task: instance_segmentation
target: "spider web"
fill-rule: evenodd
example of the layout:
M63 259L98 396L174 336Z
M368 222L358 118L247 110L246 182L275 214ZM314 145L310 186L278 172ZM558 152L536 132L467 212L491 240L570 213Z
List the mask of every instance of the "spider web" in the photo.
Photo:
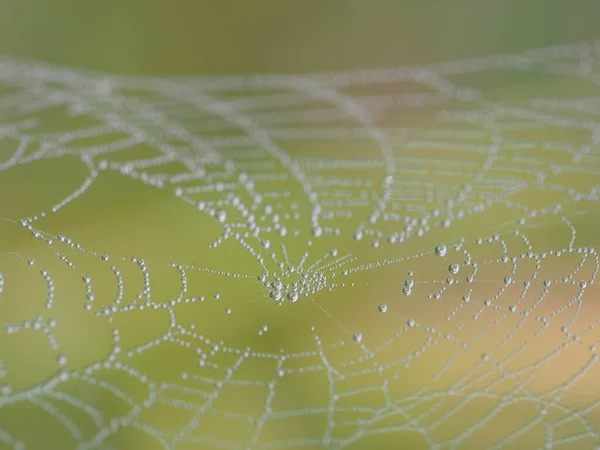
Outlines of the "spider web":
M98 74L7 58L0 59L0 173L3 252L0 257L0 445L11 448L115 448L219 448L234 449L327 448L592 448L600 442L597 346L600 339L597 281L600 174L600 41L425 66L300 75L152 78Z

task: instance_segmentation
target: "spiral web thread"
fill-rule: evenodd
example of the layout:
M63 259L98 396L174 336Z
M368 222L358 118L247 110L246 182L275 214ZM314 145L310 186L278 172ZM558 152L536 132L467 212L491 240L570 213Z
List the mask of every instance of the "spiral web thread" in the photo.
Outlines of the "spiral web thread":
M28 448L28 436L7 418L21 405L38 410L67 435L72 448L113 448L127 429L142 433L160 448L344 448L369 436L413 432L431 448L562 448L591 448L599 441L600 411L597 383L600 310L595 286L599 264L596 249L600 182L600 41L424 66L301 75L153 78L98 74L6 58L0 59L0 181L16 170L23 176L50 162L57 183L75 170L80 179L67 195L26 217L3 217L5 229L27 231L27 241L47 252L10 249L0 266L1 347L0 442L8 448ZM44 224L54 216L65 217L108 174L167 194L210 225L210 231L195 237L211 256L236 250L253 261L237 272L208 259L159 261L140 255L114 255ZM295 350L260 348L255 335L268 335L276 324L265 319L247 347L218 333L206 322L234 317L239 303L294 316L294 308L310 307L315 320L303 319L309 334L298 337ZM81 365L73 363L59 334L71 320L65 310L109 326L113 342L105 354ZM38 382L20 386L4 356L17 335L41 337L45 354L53 355L53 366ZM122 341L121 316L143 321L147 310L166 311L169 323L133 346ZM137 363L135 358L167 346L181 348L190 362L188 370L174 369L175 375ZM222 292L206 292L192 279L198 274L253 294L256 304ZM277 403L287 379L323 393L296 403ZM154 290L153 268L177 279L179 293L170 297ZM337 304L366 286L374 295L348 302L364 320L339 315ZM537 79L559 80L577 88L550 89L553 95L536 96ZM273 428L309 418L320 425L274 436ZM64 296L57 280L64 271L75 273L81 284ZM379 274L392 274L393 297L375 293ZM43 286L44 298L26 299L19 292L23 282ZM109 410L83 393L93 388L121 407ZM181 421L151 421L148 412L181 411ZM523 413L520 420L493 431L503 417ZM518 96L509 89L516 75L522 79ZM483 399L487 404L479 413L465 413ZM112 380L117 373L127 378L127 385ZM244 371L247 366L260 368L258 376ZM25 300L38 309L17 308ZM498 94L493 84L509 87ZM244 412L247 402L258 408ZM3 196L19 195L4 189Z

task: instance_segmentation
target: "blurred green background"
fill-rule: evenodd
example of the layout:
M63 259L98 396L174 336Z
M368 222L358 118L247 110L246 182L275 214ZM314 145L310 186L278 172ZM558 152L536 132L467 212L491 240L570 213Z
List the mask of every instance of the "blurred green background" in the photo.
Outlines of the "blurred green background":
M72 1L15 0L0 2L0 54L82 69L133 75L209 75L267 73L299 73L421 64L494 54L600 38L600 2L540 0L483 1L167 1ZM172 193L148 188L116 174L102 174L83 198L43 222L43 230L56 235L64 232L93 251L118 257L142 256L151 268L155 298L169 298L177 294L180 284L176 270L162 266L166 260L254 275L259 272L245 251L232 245L210 253L206 244L218 234L219 227L173 197ZM96 298L114 298L114 278L107 265L95 256L68 253L78 265L77 274L67 270L45 244L32 239L29 232L12 223L1 223L2 272L9 283L0 303L2 322L12 322L41 312L46 285L33 281L23 255L34 255L36 269L50 267L60 293L53 313L60 319L56 335L68 360L67 369L79 374L86 365L105 356L112 343L112 327L120 328L122 349L131 348L163 333L169 318L164 311L147 311L121 316L112 325L86 314L81 307L83 273L93 273ZM253 280L227 280L202 274L190 276L190 287L208 298L202 310L184 305L178 310L181 323L193 323L208 336L240 348L251 346L259 351L292 353L314 347L313 324L327 344L349 337L315 306L307 301L279 308L268 302ZM357 275L357 289L320 294L317 298L337 320L352 330L364 330L366 342L381 344L412 316L424 323L441 323L452 308L432 309L423 293L411 304L397 303L399 287L411 269L421 281L444 280L447 262L430 255L368 275ZM435 396L420 403L418 389L425 379L429 392L446 389L452 379L480 369L482 391L490 384L479 364L480 355L494 346L514 324L497 326L489 338L479 339L471 355L444 379L432 378L453 347L440 342L427 358L421 358L390 390L393 398L405 398L412 415L436 407L431 421L453 411L453 419L435 428L434 439L442 440L457 434L494 406L485 399L461 412L459 395L438 406ZM1 192L18 192L18 197L2 194L0 216L17 220L49 206L77 187L86 176L80 161L70 158L40 161L0 173ZM322 373L283 376L279 383L274 410L307 410L301 416L266 422L260 438L265 441L293 440L298 448L320 448L302 438L321 439L328 419L322 415L310 415L308 407L328 407L332 395ZM55 358L39 335L17 334L1 339L0 348L12 391L28 390L57 371ZM454 242L494 231L513 231L500 225L517 218L513 211L495 210L465 220L459 229L437 230L420 241L377 252L344 236L334 243L373 260L430 251L437 242ZM37 406L25 401L0 409L0 425L33 449L69 449L75 439ZM128 360L132 367L149 373L151 382L181 384L181 372L205 374L192 353L171 343L161 343L157 348ZM576 91L577 81L516 77L508 87L502 76L488 79L484 73L465 80L500 98L528 100L533 89L538 96ZM240 444L250 442L255 423L232 425L217 413L203 416L194 440L183 441L178 448L219 448L206 435ZM483 433L465 441L461 448L484 448L540 414L529 402L516 402ZM257 389L230 387L209 410L232 411L258 418L264 410L267 387ZM86 382L71 379L61 391L94 406L108 417L125 414L128 406ZM348 448L429 448L429 443L417 432L366 433ZM175 434L193 416L188 410L163 403L145 411L138 422ZM351 433L356 424L343 427L344 419L362 419L365 409L382 405L382 391L377 387L339 401L348 416L337 417L339 438ZM162 447L141 426L122 429L99 447L148 450ZM532 239L537 250L564 246L569 239L568 228L538 217ZM532 396L539 395L550 376L568 378L570 368L580 368L588 354L577 348L541 376L539 391L530 386ZM575 214L579 245L597 247L598 215L592 205L581 215ZM87 440L97 429L87 416L63 398L46 398L47 402L73 419ZM255 359L238 377L265 382L276 378L277 362ZM128 377L107 370L96 377L119 386L140 403L148 390ZM404 339L379 358L384 362L414 350L428 338L420 328L413 339ZM594 370L564 403L577 409L587 396L598 396ZM546 263L543 275L555 279L577 266L567 257ZM380 385L380 377L371 375L347 379L340 389L361 390ZM131 264L119 262L131 296L142 287L139 271ZM543 427L536 428L512 448L530 448L543 444ZM522 359L533 361L564 338L557 328L550 333L546 348L533 350ZM575 188L587 188L597 180L570 174L559 181ZM542 193L527 190L517 201L539 205L552 202ZM557 305L574 295L569 286L553 290L548 303ZM333 364L361 354L348 345L332 352ZM556 436L579 434L579 422L566 420ZM375 424L380 427L401 423L404 419L399 411ZM72 120L58 113L48 121L55 131ZM297 259L306 248L304 240L289 244L290 255ZM328 153L330 141L295 150ZM509 393L525 374L493 389ZM310 251L325 254L333 244L317 241ZM384 317L376 312L377 304L389 301L391 313ZM497 249L489 248L477 255L480 260L498 257ZM489 322L469 326L469 336L484 331ZM536 326L528 323L519 343L533 335ZM551 412L557 421L567 414L557 405ZM479 287L478 298L489 296L493 287ZM539 140L549 136L543 128L530 134ZM270 331L262 339L256 332L268 322ZM573 444L591 449L592 437ZM218 290L225 303L207 301ZM135 148L129 157L142 157L147 149ZM302 366L321 363L317 357L297 363ZM501 280L505 273L489 271L490 279ZM431 124L429 117L414 119L419 125ZM592 301L589 319L599 314ZM225 305L234 305L231 317L224 312ZM575 133L560 138L576 142ZM587 419L598 426L596 412ZM223 368L234 364L224 355ZM193 402L188 392L181 400ZM598 299L594 290L586 298Z
M123 73L164 75L266 72L308 72L350 69L358 67L384 67L432 62L516 51L523 49L570 43L597 38L600 7L596 1L520 0L494 1L490 0L374 1L347 0L339 1L232 1L162 0L130 1L112 0L101 2L69 0L5 0L0 3L0 53L71 66Z

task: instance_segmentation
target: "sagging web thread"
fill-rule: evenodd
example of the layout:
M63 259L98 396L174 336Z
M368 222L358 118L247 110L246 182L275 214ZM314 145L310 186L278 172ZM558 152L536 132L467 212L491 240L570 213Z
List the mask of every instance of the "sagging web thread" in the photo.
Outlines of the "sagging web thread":
M459 448L491 430L503 414L532 406L532 413L486 442L495 449L537 441L537 447L593 446L598 440L599 393L575 399L597 375L598 313L594 291L599 264L594 244L578 245L577 225L597 212L600 168L599 97L589 93L600 84L600 43L587 43L429 66L302 75L158 79L97 74L5 58L1 60L0 135L7 147L0 169L5 174L52 160L66 161L64 171L54 174L58 182L75 159L87 173L78 187L42 211L26 217L4 217L7 225L23 227L60 262L48 268L23 250L9 254L0 283L3 308L30 300L8 295L14 267L45 284L46 295L35 314L2 324L3 339L28 332L43 335L56 367L39 383L13 388L10 365L2 365L3 384L0 411L26 404L42 410L67 432L75 448L110 448L110 440L129 428L143 432L161 448L343 448L371 435L416 432L430 448ZM116 256L64 234L49 232L43 224L84 199L107 172L171 194L173 202L184 202L221 233L208 241L209 255L238 249L254 261L253 270L230 271L210 265L210 261L160 261L140 255ZM316 321L306 323L309 334L298 337L300 351L278 351L228 343L218 332L204 330L215 311L204 306L222 301L221 311L234 316L241 300L222 292L206 293L191 280L197 273L249 289L258 300L250 308L279 308L292 318L296 307L310 304ZM110 326L113 342L106 354L80 367L72 364L57 333L70 319L53 315L60 301ZM508 73L558 77L591 89L583 95L562 91L546 97L493 98L479 82ZM378 273L393 274L394 298L374 294L350 304L383 323L380 329L351 325L335 311L335 301L377 281ZM144 310L167 311L169 325L135 346L122 345L120 317L141 315ZM186 349L191 367L169 380L157 369L136 366L136 357L165 346ZM296 385L316 383L327 392L296 407L277 405L288 378ZM83 281L78 300L63 297L54 281L64 266ZM156 293L151 266L179 278L180 294L171 297ZM270 439L268 428L313 417L322 425ZM184 418L175 423L147 423L145 414L161 404L182 412ZM81 393L93 387L122 405L120 413L111 415ZM97 296L96 274L82 271L87 266L112 273L113 297ZM2 425L0 442L15 448L26 448L27 438ZM483 398L492 405L472 418L464 412ZM67 129L55 130L54 111L68 114ZM242 413L244 398L260 399L258 411ZM114 373L127 374L127 389L111 380ZM237 402L220 402L229 389L239 393ZM536 235L551 229L552 242L536 240ZM193 324L184 305L195 305L197 317ZM134 296L125 285L141 281L141 289ZM262 368L258 378L243 371L248 366ZM273 326L265 322L255 333L267 335ZM209 425L217 422L228 429L228 435ZM537 192L535 203L520 194ZM540 376L553 380L537 389ZM84 387L76 393L68 387L75 383ZM462 426L448 426L462 416Z

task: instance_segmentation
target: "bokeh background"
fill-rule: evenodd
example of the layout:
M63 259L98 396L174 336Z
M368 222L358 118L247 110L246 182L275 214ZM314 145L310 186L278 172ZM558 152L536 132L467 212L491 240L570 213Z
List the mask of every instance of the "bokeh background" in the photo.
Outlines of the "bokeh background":
M158 76L293 73L389 67L445 61L599 39L600 2L594 1L354 1L128 1L4 0L0 2L0 54L81 69L121 74ZM179 280L161 262L176 261L241 273L254 273L256 268L245 253L232 247L215 254L206 248L206 236L217 235L219 227L175 200L170 192L152 190L117 175L100 176L90 191L69 209L44 221L44 230L55 235L63 233L97 252L117 257L142 256L153 270L153 296L167 298L179 289ZM32 282L26 256L35 258L35 268L51 267L60 293L55 310L63 325L56 330L62 352L68 355L67 369L76 371L105 354L112 344L111 326L89 317L80 306L82 294L81 272L74 274L56 262L56 255L12 222L0 225L2 273L8 282L0 304L3 323L36 315L45 296L45 285ZM194 281L208 297L216 291L235 309L231 316L224 313L224 304L207 302L201 314L192 308L180 314L207 334L239 347L252 346L267 351L302 351L313 337L308 326L315 325L326 342L348 337L312 304L299 302L294 310L274 307L249 283L231 283L198 275ZM397 302L399 287L410 269L423 281L443 279L445 266L431 255L381 271L369 278L357 276L357 289L319 296L333 316L351 330L360 329L375 343L378 335L387 336L408 317L419 317L424 322L441 321L448 310L431 311L426 303L398 307L384 318L375 311L380 302ZM15 219L28 216L64 197L86 177L79 161L63 159L32 164L0 173L0 216ZM7 380L13 391L28 390L56 372L56 359L39 336L17 334L0 339L1 358L8 371ZM25 402L0 409L0 425L34 449L67 449L73 447L73 438L37 407ZM577 81L516 76L507 85L505 78L484 76L467 80L501 99L526 100L532 95L578 92ZM134 360L131 365L150 374L154 381L180 383L181 373L201 370L188 352L165 345ZM318 373L280 383L277 407L293 409L329 404L330 392ZM414 255L442 241L455 242L460 236L470 239L500 223L518 218L502 210L464 221L460 229L443 230L402 247L402 252ZM482 433L464 442L462 448L485 448L541 412L528 403L517 403ZM119 319L123 348L138 345L163 332L167 313L146 311ZM264 440L288 440L322 436L325 418L308 414L264 427ZM441 344L429 358L423 358L395 388L394 396L406 396L408 404L423 379L430 379L451 348ZM352 443L350 448L429 448L419 432L378 433ZM85 383L72 382L65 390L109 415L123 414L122 405ZM114 280L99 257L73 255L79 266L99 280L95 293L98 298L114 296ZM265 392L229 391L217 408L261 415ZM481 354L494 347L505 331L500 325L488 339L480 339L471 359L428 387L445 389L452 378L475 368ZM148 410L142 422L174 431L191 419L185 411L165 406ZM161 448L147 433L131 428L115 434L102 448L145 449ZM203 423L198 435L212 435L238 443L248 442L252 427L233 429L214 416ZM473 423L492 406L483 401L437 429L437 438L449 437ZM557 380L568 379L571 369L581 367L588 353L573 351L545 372L538 385L541 392L553 373ZM535 249L562 247L570 238L565 228L552 223L535 230ZM598 216L593 209L577 219L578 245L598 247ZM599 392L592 380L597 370L565 400L574 409ZM138 401L147 393L137 383L106 371L99 377L120 386ZM554 279L573 269L575 260L557 259L545 265L543 276ZM272 379L276 364L254 364L242 376L265 380ZM381 391L347 399L347 406L379 406ZM543 428L537 428L512 448L536 448L543 444ZM51 132L70 126L72 119L60 112L45 118ZM545 347L522 357L533 361L563 338L557 328ZM142 287L136 267L123 266L123 276L134 284L131 293ZM91 434L94 426L75 409L69 412L84 433ZM330 152L327 141L294 150L296 154ZM426 333L392 347L400 355L412 350ZM549 296L551 304L559 304L574 293L558 288ZM518 198L521 203L542 204L546 199L533 191ZM579 180L573 175L564 184L584 188L595 183L594 177ZM598 316L596 291L588 292L589 318ZM181 448L218 448L207 441L183 441ZM578 432L579 423L566 421L559 432L567 436ZM368 253L348 236L335 244ZM299 256L305 248L303 241L289 246L290 255ZM378 380L361 380L344 387L362 389ZM357 356L345 347L334 354L340 360ZM492 246L477 256L482 260L499 256ZM575 442L576 448L593 448L594 438ZM424 115L409 120L424 125L434 116ZM255 331L268 322L270 332L259 338ZM311 251L327 251L331 245L321 241ZM132 150L131 156L144 157L144 148ZM438 416L457 404L458 399L439 410ZM0 152L11 152L10 144L1 143ZM481 299L491 294L484 286L478 294ZM69 406L55 399L55 406L68 411ZM490 277L500 281L505 274L490 272ZM534 333L534 326L526 327L524 339ZM434 400L418 405L425 410L435 404ZM545 130L536 130L534 137L544 139ZM309 442L296 448L319 448ZM575 133L560 139L577 141ZM588 420L600 425L597 413ZM395 249L381 257L398 256ZM560 418L560 408L549 412ZM579 95L595 95L583 89ZM497 389L510 391L512 384ZM469 332L482 331L474 325Z

